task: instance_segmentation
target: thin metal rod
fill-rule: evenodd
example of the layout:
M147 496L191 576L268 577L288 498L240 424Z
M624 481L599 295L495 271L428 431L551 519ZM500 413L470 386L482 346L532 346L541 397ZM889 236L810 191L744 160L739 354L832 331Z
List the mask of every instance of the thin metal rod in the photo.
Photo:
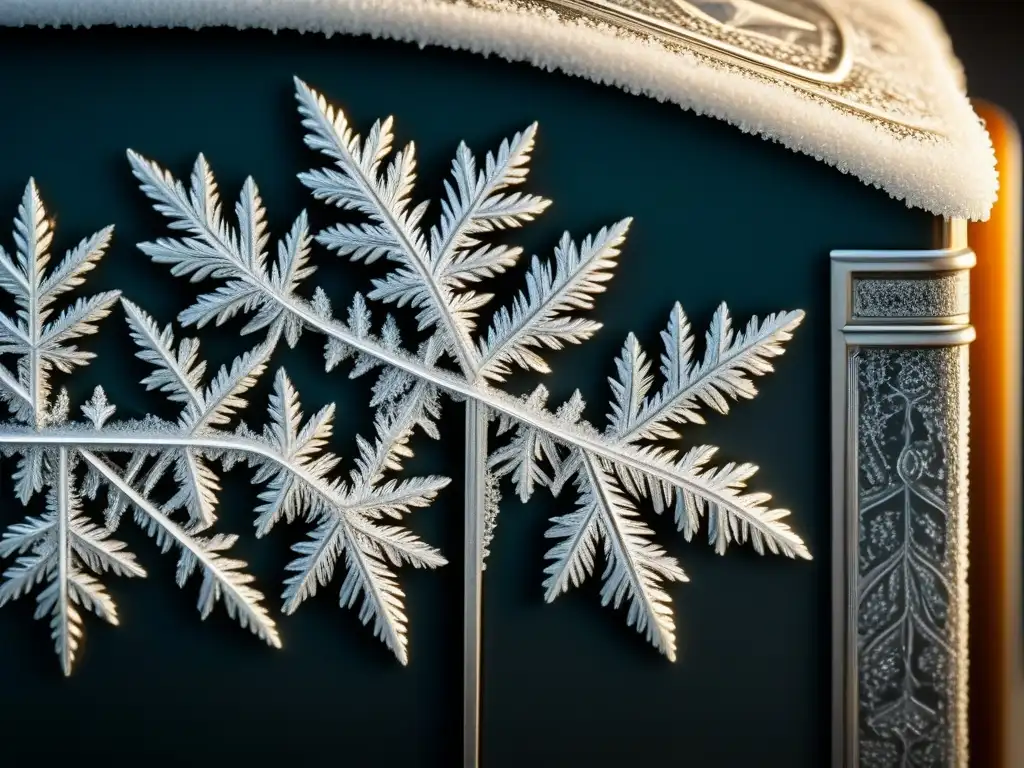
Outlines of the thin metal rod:
M63 625L60 630L60 659L65 676L70 676L74 653L72 645L72 630L70 619L71 608L68 584L71 577L71 556L69 544L69 528L71 512L68 501L69 476L68 449L61 447L58 453L58 473L57 490L58 508L56 517L57 521L58 574L59 595L58 602L59 620Z
M478 768L480 752L480 680L481 664L483 535L485 500L485 464L487 453L487 424L486 409L473 399L466 405L465 488L464 633L464 706L463 729L463 768Z

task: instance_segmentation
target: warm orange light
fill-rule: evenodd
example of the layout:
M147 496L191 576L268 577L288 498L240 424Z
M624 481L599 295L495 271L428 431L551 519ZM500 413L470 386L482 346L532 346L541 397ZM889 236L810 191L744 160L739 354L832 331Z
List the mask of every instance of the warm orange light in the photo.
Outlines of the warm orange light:
M1019 134L1009 117L991 105L975 103L978 113L986 120L997 154L1001 183L1000 198L988 223L969 225L968 239L979 260L972 273L971 316L978 338L971 348L970 524L970 764L987 768L1019 768L1024 765L1024 625L1022 584L1021 469L1021 370L1022 366L1021 299L1021 155Z

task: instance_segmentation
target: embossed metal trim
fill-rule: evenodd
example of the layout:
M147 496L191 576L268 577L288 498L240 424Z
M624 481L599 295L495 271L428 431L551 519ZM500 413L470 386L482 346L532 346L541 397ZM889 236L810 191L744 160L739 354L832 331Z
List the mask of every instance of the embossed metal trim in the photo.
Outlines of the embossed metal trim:
M967 765L967 520L968 344L975 338L967 314L908 317L904 307L890 306L890 317L858 317L855 291L859 280L890 281L889 290L900 296L924 279L950 274L965 282L976 258L967 246L960 221L946 227L944 250L911 252L832 252L833 618L833 767L842 768L907 765L943 768Z
M842 17L830 11L824 3L812 0L547 0L553 5L559 5L613 22L624 27L688 43L793 76L819 83L842 83L849 74L853 60L848 45L849 31Z
M860 320L874 320L903 319L915 321L925 321L929 318L939 318L944 323L964 322L970 311L970 281L968 272L952 272L931 274L893 281L889 276L867 276L853 278L853 314Z
M893 74L908 72L901 44L899 22L874 7L869 9L847 4L840 10L825 0L462 0L476 7L506 7L508 3L528 9L552 11L560 16L599 26L605 25L646 37L674 51L687 51L725 68L740 68L763 80L782 84L848 112L874 120L897 134L935 140L945 132L932 107L931 97L915 79Z

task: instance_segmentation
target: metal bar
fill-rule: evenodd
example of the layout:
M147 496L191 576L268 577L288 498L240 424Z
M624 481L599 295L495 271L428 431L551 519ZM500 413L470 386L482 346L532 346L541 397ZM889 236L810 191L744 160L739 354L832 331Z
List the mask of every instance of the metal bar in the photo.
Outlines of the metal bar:
M486 409L474 400L469 400L466 407L465 490L464 631L464 675L463 768L478 768L480 755L480 724L482 605L483 536L485 501L485 465L487 453L487 422Z
M908 764L962 768L967 762L966 716L967 682L966 637L968 346L975 337L969 322L969 301L959 296L936 297L934 313L919 312L913 323L872 310L869 323L856 315L852 293L855 280L867 275L890 282L896 296L923 272L966 272L976 263L964 240L961 222L947 222L942 251L835 252L832 257L833 692L833 767L866 768ZM938 311L960 302L955 316ZM900 312L898 301L887 309Z

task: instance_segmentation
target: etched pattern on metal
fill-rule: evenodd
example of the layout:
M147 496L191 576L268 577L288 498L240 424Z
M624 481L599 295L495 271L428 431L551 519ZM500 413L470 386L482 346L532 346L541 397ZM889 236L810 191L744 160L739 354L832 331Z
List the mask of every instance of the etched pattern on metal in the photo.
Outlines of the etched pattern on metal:
M901 276L898 280L888 276L872 276L857 278L853 281L853 315L859 318L940 318L966 314L970 311L970 295L969 272L934 273L917 276Z
M898 135L911 135L920 140L935 140L944 133L933 107L934 97L927 89L924 56L908 50L898 20L877 7L863 8L856 3L830 4L809 0L465 0L476 7L506 10L511 5L523 13L554 13L583 25L610 27L621 33L641 35L669 49L700 58L707 65L720 68L744 68L750 76L794 89L810 97L878 123Z
M904 766L936 768L964 764L965 658L962 654L965 601L961 589L966 561L966 539L962 503L967 415L961 404L967 386L967 347L863 348L857 353L859 554L858 589L859 765L865 768Z
M597 13L618 14L623 20L634 19L664 33L730 47L770 62L788 67L811 79L824 79L842 70L844 65L842 29L836 19L818 3L811 0L585 0L581 5L592 5Z

